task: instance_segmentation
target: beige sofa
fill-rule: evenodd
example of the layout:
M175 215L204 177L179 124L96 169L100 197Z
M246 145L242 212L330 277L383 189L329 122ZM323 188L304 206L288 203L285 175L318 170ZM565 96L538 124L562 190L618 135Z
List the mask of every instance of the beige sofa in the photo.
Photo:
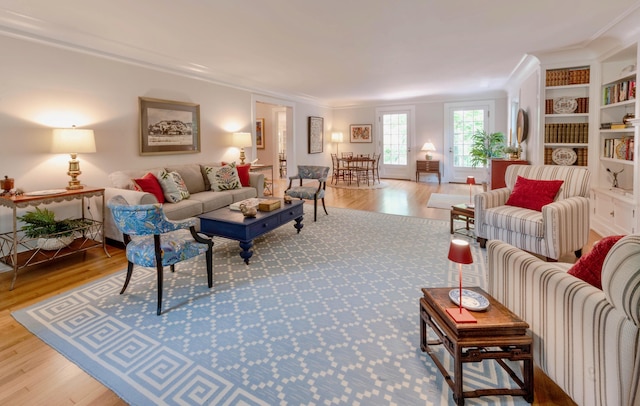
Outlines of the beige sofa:
M602 291L566 272L573 264L546 262L506 243L496 240L487 242L489 293L528 323L533 334L534 362L579 405L619 406L640 406L640 259L640 235L631 235L623 238L614 245L606 257L602 270Z
M165 202L163 208L168 218L172 220L180 220L224 207L238 201L263 195L264 185L264 174L256 172L249 172L250 186L234 190L218 191L211 191L209 180L203 170L205 166L217 167L221 164L186 164L180 165L138 170L117 171L109 175L110 186L105 189L105 202L115 195L121 195L132 205L157 203L157 200L153 194L134 190L132 179L139 178L150 172L156 176L163 170L178 172L184 181L190 194L189 198L175 203ZM108 208L104 208L105 212L105 238L112 240L122 242L122 235L115 225L111 214Z

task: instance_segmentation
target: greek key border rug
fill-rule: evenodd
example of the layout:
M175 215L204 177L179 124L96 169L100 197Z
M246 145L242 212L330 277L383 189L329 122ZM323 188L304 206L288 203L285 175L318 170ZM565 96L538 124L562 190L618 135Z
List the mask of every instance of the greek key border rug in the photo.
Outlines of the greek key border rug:
M177 265L175 274L165 270L163 314L156 317L156 281L154 269L136 268L126 293L119 295L126 271L102 279L13 313L18 322L133 405L430 405L453 404L451 391L431 359L419 349L419 301L422 287L456 286L458 268L446 259L450 239L448 222L344 209L329 208L329 215L320 214L315 224L307 206L306 221L299 235L289 223L255 241L255 253L248 267L238 255L238 242L215 238L214 287L207 290L204 261L197 258ZM467 388L509 384L509 377L495 364L485 362L481 365L467 364L464 383ZM464 267L464 285L485 286L485 257L477 245L472 244L474 263ZM466 404L526 404L520 397L501 396L468 400ZM443 353L446 366L452 364L449 356Z

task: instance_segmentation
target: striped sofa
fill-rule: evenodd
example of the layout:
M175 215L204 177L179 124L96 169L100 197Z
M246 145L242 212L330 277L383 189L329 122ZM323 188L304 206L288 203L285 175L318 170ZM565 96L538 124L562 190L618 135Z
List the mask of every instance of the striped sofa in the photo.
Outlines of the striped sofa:
M487 240L501 240L522 249L545 257L549 260L557 260L565 253L574 252L579 257L589 235L589 199L590 173L587 168L581 167L546 165L539 166L529 165L512 165L507 168L505 175L506 187L477 194L474 199L475 207L475 227L478 240L483 249ZM505 205L516 182L518 176L538 180L550 180L563 179L564 183L558 193L554 202L543 207L541 212L524 208Z
M618 241L608 253L602 269L602 291L565 272L573 265L562 263L549 263L501 241L491 241L487 243L488 266L488 289L490 294L527 322L533 335L534 362L579 405L601 405L640 406L640 235L629 235Z

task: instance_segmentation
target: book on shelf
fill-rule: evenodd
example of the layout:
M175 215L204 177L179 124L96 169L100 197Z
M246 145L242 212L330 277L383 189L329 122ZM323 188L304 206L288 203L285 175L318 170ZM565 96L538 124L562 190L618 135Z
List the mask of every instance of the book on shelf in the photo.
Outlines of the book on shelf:
M629 100L635 99L636 85L636 80L630 80L628 81L623 81L607 86L603 90L603 105L606 105L623 102Z

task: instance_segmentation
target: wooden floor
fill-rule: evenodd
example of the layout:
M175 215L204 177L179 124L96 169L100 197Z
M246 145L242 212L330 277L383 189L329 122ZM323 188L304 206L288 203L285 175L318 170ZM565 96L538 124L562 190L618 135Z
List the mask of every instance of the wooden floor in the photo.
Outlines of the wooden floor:
M111 258L106 257L102 250L96 249L58 260L49 264L20 271L14 291L9 291L11 272L0 273L0 405L121 405L126 404L112 392L54 350L30 333L11 317L11 312L86 283L125 269L126 259L122 249L109 247ZM468 186L460 184L417 183L409 181L383 180L390 186L376 190L355 190L327 188L326 202L330 214L331 207L340 207L427 218L449 220L448 210L426 208L430 193L468 193ZM573 405L572 401L537 369L535 383L535 405ZM276 181L275 195L281 197L286 186L285 181ZM599 236L592 234L585 253ZM573 257L569 256L561 260L574 261ZM474 192L480 192L480 186L475 186ZM325 216L320 207L318 216Z

